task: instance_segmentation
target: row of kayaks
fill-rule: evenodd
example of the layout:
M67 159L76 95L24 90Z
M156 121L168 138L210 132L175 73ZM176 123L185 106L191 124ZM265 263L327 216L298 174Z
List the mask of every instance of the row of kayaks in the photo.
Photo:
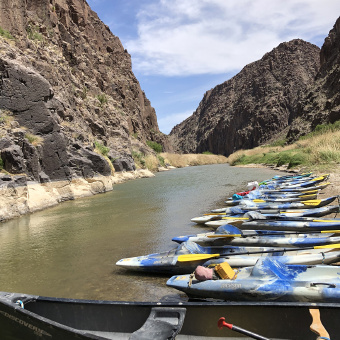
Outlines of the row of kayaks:
M288 203L258 202L245 198L237 199L241 203L234 207L221 208L201 217L203 221L193 220L215 230L208 230L204 233L180 236L172 239L180 245L166 252L121 259L115 264L129 270L176 275L167 280L167 285L184 292L189 296L219 299L231 301L279 301L340 302L340 267L328 265L340 261L340 229L340 219L324 217L339 210L339 205L329 205L337 200L337 195L324 199L316 199L308 206L308 200ZM270 180L255 186L252 190L272 190L280 200L280 191L284 197L288 193L299 193L301 188L313 187L313 190L320 190L324 181L328 179L328 175L313 177L308 176L290 177ZM198 267L214 271L214 275L207 280L195 274ZM216 268L221 268L227 265L234 274L229 278L217 275ZM252 209L245 209L247 204Z

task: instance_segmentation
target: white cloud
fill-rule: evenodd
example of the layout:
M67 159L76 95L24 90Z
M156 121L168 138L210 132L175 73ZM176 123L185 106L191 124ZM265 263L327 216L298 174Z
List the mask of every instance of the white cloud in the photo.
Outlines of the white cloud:
M178 75L211 74L226 73L240 69L250 62L260 59L263 55L282 42L296 38L300 38L313 42L314 38L322 35L326 37L329 31L333 26L340 12L340 0L287 0L283 1L273 0L174 0L153 0L140 10L137 17L138 23L138 38L123 43L132 55L134 69L143 74L156 74L170 76Z
M180 123L190 116L192 115L193 111L184 111L186 112L170 114L165 116L158 117L158 123L160 131L161 131L166 134L169 134L173 126L174 126Z

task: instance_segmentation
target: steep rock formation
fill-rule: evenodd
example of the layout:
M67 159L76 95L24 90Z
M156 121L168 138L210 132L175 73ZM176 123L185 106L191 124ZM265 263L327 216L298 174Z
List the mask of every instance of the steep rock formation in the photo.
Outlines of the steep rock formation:
M293 117L294 119L287 136L289 141L294 141L300 136L314 130L317 125L322 124L333 123L340 119L340 30L340 16L336 22L333 28L329 33L325 40L320 53L320 70L317 75L314 83L299 104L296 112Z
M134 170L134 163L131 154L134 149L152 152L145 144L148 139L163 144L165 150L169 150L169 146L164 135L159 131L155 111L146 97L132 71L130 56L119 40L89 7L85 0L52 0L48 1L28 0L1 0L0 5L0 27L10 33L14 39L9 36L0 36L0 148L2 161L6 170L12 173L26 173L30 178L43 182L80 176L91 177L97 174L106 175L111 172L108 161L94 150L94 144L104 147L116 170Z
M269 140L287 128L291 121L291 115L295 110L301 94L310 86L319 68L319 57L320 51L318 47L302 40L298 39L283 43L270 52L264 55L262 59L246 66L235 76L231 79L206 92L198 108L190 117L180 124L174 127L170 134L177 150L184 153L209 151L217 154L228 155L239 149L247 149L255 147Z

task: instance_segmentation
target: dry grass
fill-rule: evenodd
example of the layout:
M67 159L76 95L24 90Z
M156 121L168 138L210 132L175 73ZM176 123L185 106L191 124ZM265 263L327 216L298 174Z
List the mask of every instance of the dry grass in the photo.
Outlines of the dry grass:
M163 153L159 154L164 158L166 164L169 164L176 167L195 166L199 165L218 164L227 163L227 157L220 155L198 154L183 154Z
M157 170L159 166L159 162L158 158L154 155L152 154L148 154L150 155L146 155L144 159L145 163L145 167L151 171L157 171Z
M276 166L275 162L286 159L291 161L292 157L299 158L300 163L299 166L307 166L309 169L314 170L321 169L326 170L327 168L331 170L335 165L340 164L340 130L336 131L328 131L319 135L315 134L300 140L292 144L285 146L277 146L273 147L267 146L262 146L247 150L239 150L228 157L228 162L231 164L240 163L237 161L241 161L241 164L254 163L264 163L268 164L267 161L273 160Z
M41 136L35 135L30 133L26 133L25 136L25 137L33 146L37 146L42 144L44 140Z

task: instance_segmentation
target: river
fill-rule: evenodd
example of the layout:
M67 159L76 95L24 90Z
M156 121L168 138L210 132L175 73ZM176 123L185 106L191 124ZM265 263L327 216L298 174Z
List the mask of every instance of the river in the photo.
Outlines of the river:
M236 191L245 189L249 181L267 179L278 173L270 169L256 168L252 169L232 167L226 164L182 168L156 174L154 178L140 179L116 185L112 192L72 201L65 202L55 207L0 224L0 291L6 291L58 297L110 300L141 301L151 301L184 299L183 295L165 286L168 276L131 273L114 265L121 258L141 255L169 250L177 245L170 240L175 236L197 233L207 229L193 224L190 219L218 207L223 207L223 201Z

